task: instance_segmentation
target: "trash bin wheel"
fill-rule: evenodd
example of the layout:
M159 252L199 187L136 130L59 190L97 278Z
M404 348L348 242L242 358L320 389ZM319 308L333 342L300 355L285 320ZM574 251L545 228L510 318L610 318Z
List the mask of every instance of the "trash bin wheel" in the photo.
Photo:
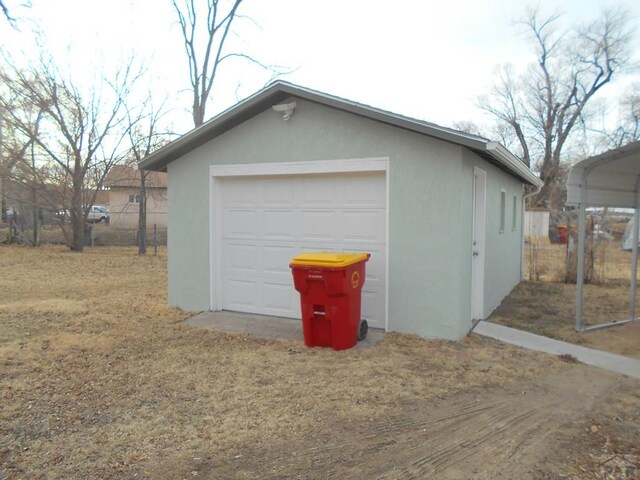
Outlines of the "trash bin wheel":
M359 341L366 339L368 331L368 324L366 320L362 319L359 324L357 339Z

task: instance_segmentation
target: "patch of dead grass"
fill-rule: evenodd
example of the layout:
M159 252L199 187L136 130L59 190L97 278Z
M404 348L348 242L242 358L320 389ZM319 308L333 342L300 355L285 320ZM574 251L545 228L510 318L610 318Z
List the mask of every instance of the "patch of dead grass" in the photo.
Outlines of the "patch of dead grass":
M544 273L540 282L523 282L515 288L492 315L490 321L569 342L624 355L640 358L640 322L634 322L605 329L582 333L575 332L575 323L576 285L552 281L563 276L565 245L547 245L538 260ZM602 283L584 285L584 325L595 325L629 318L628 305L629 300L630 254L619 250L614 242L604 250L605 263L595 265L601 272Z
M301 342L263 339L200 329L180 324L189 314L166 305L166 249L158 256L137 257L135 248L111 247L88 249L84 254L72 254L62 247L30 248L0 245L0 330L3 336L0 345L0 474L12 478L187 478L196 459L210 457L213 451L227 455L294 435L312 436L330 422L365 422L421 401L443 397L464 389L507 385L571 366L549 357L473 336L460 342L428 341L410 335L390 334L374 348L343 351L305 348Z

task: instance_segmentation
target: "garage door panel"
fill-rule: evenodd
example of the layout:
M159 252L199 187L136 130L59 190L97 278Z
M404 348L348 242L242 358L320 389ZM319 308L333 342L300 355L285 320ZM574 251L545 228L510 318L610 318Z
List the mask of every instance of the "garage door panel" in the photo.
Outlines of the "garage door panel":
M259 205L262 194L256 186L246 182L241 178L229 178L225 180L222 189L222 202L223 208L256 207Z
M258 308L260 301L260 286L257 281L234 279L228 278L223 281L223 287L225 302L223 302L223 308L225 309L242 311L243 308Z
M366 280L362 295L362 311L372 327L385 327L385 301L386 182L384 173L358 174L300 175L224 178L220 182L222 186L221 218L222 296L221 303L223 309L295 318L300 317L300 296L294 289L289 264L292 258L305 251L340 251L369 252L371 256L366 268Z
M263 220L262 225L263 225L261 237L264 240L292 240L296 237L295 230L297 215L294 210L264 210L262 213Z
M261 182L264 196L264 204L269 207L290 207L296 205L295 190L295 185L287 175L283 177L275 177L268 179L268 181Z
M371 174L364 174L345 176L343 180L345 184L343 191L344 199L341 205L345 206L359 208L369 208L386 209L386 178L382 175L373 173Z
M296 204L303 208L310 207L335 207L336 203L336 182L332 177L322 176L301 176L293 180L296 184L295 194L296 196Z
M348 211L343 211L341 228L342 232L342 241L348 242L365 243L363 242L379 243L384 236L385 212L380 210L356 210Z
M300 211L298 219L300 228L300 241L317 241L319 240L336 242L336 232L339 228L338 221L338 213L334 210L305 210Z
M240 244L229 242L227 242L225 248L226 255L223 260L224 269L234 274L256 274L260 264L260 255L259 248L252 244Z
M367 320L369 326L380 327L380 326L384 327L384 320L382 317L384 311L384 307L379 300L379 293L376 291L362 290L361 295L362 300L361 309L361 317Z
M297 250L293 245L287 246L279 246L265 245L263 248L263 271L266 273L284 275L290 278L291 272L289 266L290 261L296 254Z
M293 286L291 280L288 284L272 283L267 282L263 283L262 297L262 304L265 309L269 309L271 312L278 311L278 315L290 315L296 306L293 300L291 293Z
M223 238L248 239L257 239L259 235L258 232L258 212L255 210L224 209L222 217L222 234Z

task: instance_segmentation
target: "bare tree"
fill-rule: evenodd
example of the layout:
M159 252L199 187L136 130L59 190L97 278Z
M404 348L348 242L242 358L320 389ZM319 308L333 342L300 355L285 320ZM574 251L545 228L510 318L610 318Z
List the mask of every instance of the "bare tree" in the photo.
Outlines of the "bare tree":
M20 108L24 114L24 124L28 133L16 131L9 122L6 127L0 124L0 205L2 213L2 221L7 220L7 199L11 200L15 206L17 202L31 210L31 219L33 230L32 245L37 246L39 240L38 217L40 203L37 181L38 172L35 166L34 143L34 138L38 133L42 118L42 111L34 105L23 102L9 91L3 88L0 110L2 123L6 122L7 113L6 106L10 104L14 108ZM15 188L8 192L7 186L14 186L21 183L25 188L18 196ZM30 195L26 195L26 190L30 190Z
M36 64L22 70L4 59L10 71L2 74L3 83L12 96L0 99L2 107L12 128L29 138L38 149L40 155L67 175L71 184L69 211L72 231L70 246L73 251L82 251L85 243L85 228L89 212L111 166L121 161L128 152L122 145L129 128L125 107L125 103L139 74L135 73L130 62L111 81L105 80L103 85L95 85L88 94L83 95L73 82L62 77L50 60L42 59ZM25 110L19 105L33 105L42 113L42 124L38 133L34 131Z
M605 12L599 19L585 26L569 31L561 31L558 25L559 15L544 17L535 9L520 24L526 28L534 45L537 61L524 75L516 77L511 67L504 67L498 71L496 81L490 94L480 99L480 106L495 117L499 122L509 126L518 141L519 149L524 162L539 169L544 186L536 202L554 208L561 202L558 190L559 168L574 132L584 119L584 110L590 101L613 77L630 63L630 46L631 36L623 10Z
M206 0L206 2L196 2L196 0L171 0L177 16L183 39L189 67L189 74L192 96L192 116L195 128L202 125L206 117L206 107L212 93L215 81L222 63L232 58L241 59L270 72L271 76L270 81L289 71L278 66L264 64L246 53L225 51L234 22L240 18L248 18L237 14L243 0ZM206 3L206 13L197 9ZM200 18L203 13L207 14L205 18Z
M601 147L608 149L614 149L636 141L640 141L640 83L634 83L625 93L620 100L619 104L618 119L616 125L608 128L603 120L601 128L590 128L589 130L596 133L600 137L601 143ZM606 108L603 108L606 114Z
M131 155L130 159L134 164L134 168L138 169L137 165L143 159L151 153L169 141L171 133L160 130L159 125L161 118L165 115L164 104L158 109L154 109L149 99L146 104L150 105L146 114L138 120L134 120L130 115L130 123L134 126L129 131L129 138L131 145ZM138 206L138 255L145 255L147 243L147 202L148 198L147 183L150 171L138 170L140 178L140 200Z
M0 157L0 201L1 221L6 221L7 215L7 187L8 181L12 176L17 164L24 162L28 151L31 147L32 143L31 136L26 138L19 139L15 137L13 129L7 129L4 125L0 124L0 152L2 153Z
M0 9L6 20L9 24L12 27L16 30L19 30L20 17L20 13L16 14L16 11L26 8L32 8L31 0L25 0L21 2L10 7L7 6L7 2L4 0L0 0Z
M9 8L8 8L3 0L0 0L0 8L8 22L13 26L15 26L15 19L10 15Z
M529 143L523 131L523 122L522 117L528 114L521 112L526 108L523 104L522 95L524 88L514 77L513 69L511 65L506 65L499 68L496 73L497 78L489 97L482 97L480 101L481 107L494 115L499 122L497 124L507 125L517 139L519 152L523 161L527 166L531 167L531 157L529 149Z
M185 0L179 3L180 0L171 0L176 12L181 29L189 65L189 73L193 96L192 111L193 122L196 127L204 123L206 105L210 95L221 63L232 54L224 54L223 51L232 25L236 17L237 11L243 0L233 0L229 2L222 0L207 0L205 45L203 51L198 40L199 36L198 21L199 13L196 9L196 0ZM223 6L229 7L223 11Z

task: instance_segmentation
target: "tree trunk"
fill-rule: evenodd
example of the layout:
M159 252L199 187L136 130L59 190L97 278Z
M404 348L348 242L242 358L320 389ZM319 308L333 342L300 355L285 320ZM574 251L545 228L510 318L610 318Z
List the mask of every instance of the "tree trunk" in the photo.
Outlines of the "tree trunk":
M5 182L5 178L3 174L0 174L0 222L7 222L7 213L6 200L4 186Z
M535 197L535 203L537 207L542 207L551 209L555 209L555 205L552 205L553 201L553 194L552 190L554 189L555 185L555 181L549 178L551 177L547 177L543 180L544 184L541 190Z
M147 243L146 212L147 203L146 198L146 173L141 171L140 170L141 184L139 208L138 231L138 255L145 255Z
M560 205L560 200L558 196L557 187L559 165L554 158L550 158L544 160L540 177L544 184L539 194L535 198L536 205L554 210L557 210Z
M194 126L197 127L201 126L204 122L205 109L205 105L200 103L199 101L194 101L193 110L193 116Z
M31 146L31 163L33 176L32 195L32 212L33 234L33 247L37 247L39 244L39 225L38 218L39 210L38 205L37 188L36 183L37 181L35 163L34 148L34 144L32 141Z
M32 246L36 248L39 244L39 219L38 217L39 213L39 209L35 200L32 209L32 217L33 229ZM35 191L35 186L34 189L34 200L36 196Z
M79 252L83 251L85 241L84 234L84 227L85 221L84 216L84 212L82 204L82 183L74 180L73 183L70 217L72 233L72 239L70 247L72 251Z

